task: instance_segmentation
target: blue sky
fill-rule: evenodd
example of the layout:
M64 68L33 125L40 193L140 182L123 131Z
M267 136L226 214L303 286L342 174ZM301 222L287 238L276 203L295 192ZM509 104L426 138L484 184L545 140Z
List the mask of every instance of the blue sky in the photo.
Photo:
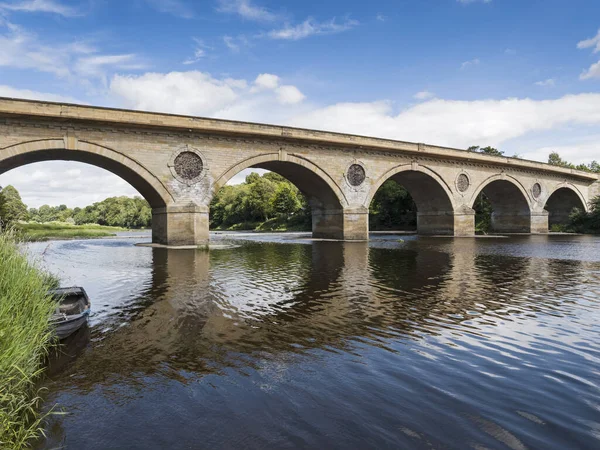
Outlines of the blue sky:
M0 0L0 96L46 99L319 128L465 148L471 145L492 145L530 159L544 160L552 149L576 163L600 158L600 3L596 0L449 0L342 1L192 0ZM109 195L133 192L125 183L101 171L70 163L39 163L0 175L0 185L15 183L31 206L72 202L82 205ZM61 181L67 175L88 179L95 176L104 188L72 193Z

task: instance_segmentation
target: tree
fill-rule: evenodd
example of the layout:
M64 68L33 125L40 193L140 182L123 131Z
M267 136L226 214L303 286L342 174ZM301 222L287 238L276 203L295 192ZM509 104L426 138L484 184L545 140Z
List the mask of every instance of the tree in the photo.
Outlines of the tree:
M289 216L294 214L302 208L302 203L298 197L297 190L291 184L283 182L279 184L273 196L272 203L273 210L278 214L282 216Z
M416 206L412 198L408 192L404 187L392 180L387 180L377 191L370 205L369 213L370 228L374 230L381 229L409 229L416 227Z
M566 161L563 160L557 152L551 152L549 155L548 160L548 164L568 168L574 168L574 166Z
M467 150L467 151L472 152L474 152L486 154L494 156L503 156L504 152L490 146L484 147L483 148L479 146L470 146Z
M3 211L3 220L8 223L27 219L28 215L27 206L23 203L20 195L16 188L10 185L1 190L4 200Z

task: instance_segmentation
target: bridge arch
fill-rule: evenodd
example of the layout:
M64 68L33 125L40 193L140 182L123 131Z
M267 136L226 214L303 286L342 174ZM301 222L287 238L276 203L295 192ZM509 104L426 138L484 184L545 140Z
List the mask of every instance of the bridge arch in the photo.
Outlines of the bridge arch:
M404 164L392 168L382 175L372 186L364 206L369 207L376 193L386 181L392 180L401 185L409 192L415 203L417 210L417 230L419 234L446 234L451 235L456 233L454 220L455 210L455 204L452 192L448 185L438 173L426 166L411 164Z
M279 153L267 153L243 160L228 169L213 183L212 197L234 176L243 170L251 168L259 168L274 172L284 177L297 187L306 197L311 208L313 237L337 239L344 239L344 209L348 207L348 202L342 190L328 174L309 160L300 156L291 154L283 155Z
M491 221L491 228L493 232L510 233L530 233L532 230L532 221L531 223L532 210L531 206L532 202L530 195L521 183L515 178L509 175L503 174L499 174L489 177L481 183L475 190L470 202L471 207L475 210L475 203L478 197L483 193L487 198L491 205L492 210Z
M39 162L56 160L61 161L73 161L85 163L102 168L122 178L133 186L150 204L154 208L163 208L173 202L173 197L162 183L147 169L137 161L115 150L89 142L79 141L72 146L66 147L64 139L50 139L24 142L4 148L0 150L0 174L25 165Z
M562 183L557 186L547 198L544 208L548 213L548 223L549 227L565 225L569 224L569 217L572 211L576 208L583 211L587 211L587 205L584 198L577 188L569 183Z

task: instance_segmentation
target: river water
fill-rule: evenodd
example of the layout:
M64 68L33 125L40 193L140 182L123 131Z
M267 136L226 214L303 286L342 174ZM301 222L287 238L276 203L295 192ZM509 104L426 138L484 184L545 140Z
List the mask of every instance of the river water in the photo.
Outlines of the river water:
M84 285L94 304L89 327L70 339L49 368L47 406L56 405L67 414L52 416L42 448L95 449L352 448L600 449L600 238L581 236L517 236L509 238L462 239L377 235L368 243L317 242L302 235L213 235L214 248L209 251L155 249L133 245L147 236L31 244L31 251L67 285Z

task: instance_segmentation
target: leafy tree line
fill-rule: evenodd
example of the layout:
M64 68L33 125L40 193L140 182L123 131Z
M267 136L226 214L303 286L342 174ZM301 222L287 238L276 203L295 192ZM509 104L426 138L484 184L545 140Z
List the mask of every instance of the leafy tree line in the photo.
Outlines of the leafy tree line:
M65 205L55 206L43 205L39 208L28 208L23 202L17 189L10 185L4 188L0 188L0 219L6 224L21 221L29 221L43 223L55 221L66 222L78 225L89 224L94 224L130 228L145 228L151 226L152 214L149 204L143 199L139 197L130 198L125 196L108 198L104 200L82 208L69 208Z
M311 212L305 198L293 184L283 177L273 172L269 172L261 176L256 173L250 173L242 184L224 186L215 196L210 205L210 227L225 229L231 228L246 229L260 228L261 224L273 225L274 228L289 228L310 230Z

